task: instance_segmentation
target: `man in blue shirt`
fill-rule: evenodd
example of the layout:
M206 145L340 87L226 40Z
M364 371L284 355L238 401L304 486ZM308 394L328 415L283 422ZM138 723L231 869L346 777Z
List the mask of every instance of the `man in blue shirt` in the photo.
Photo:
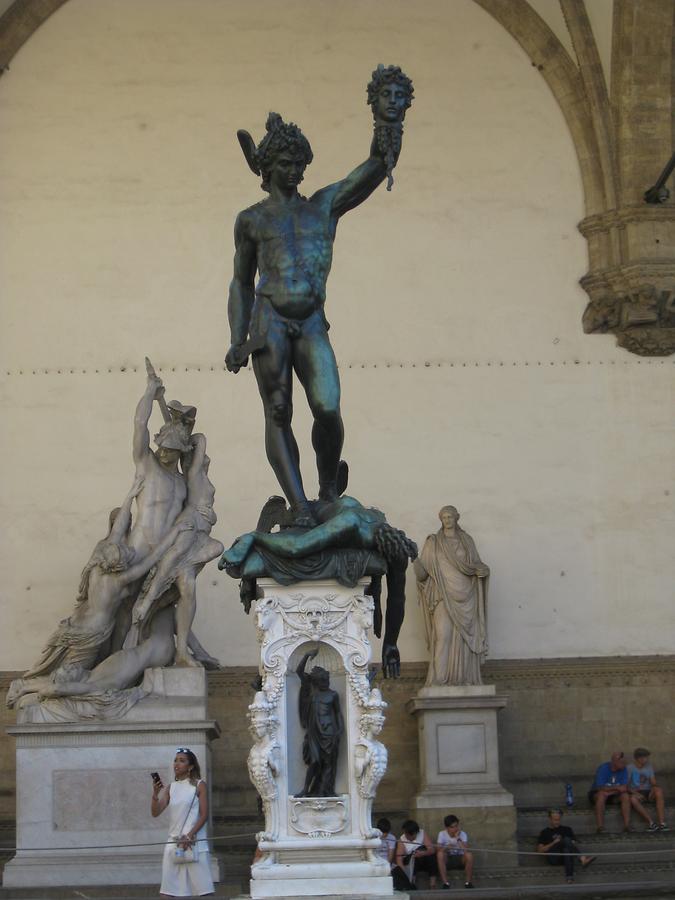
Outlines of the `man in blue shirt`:
M626 768L626 762L622 751L613 752L609 761L602 764L597 768L593 784L589 794L589 800L594 805L597 825L596 831L600 833L604 831L604 813L607 802L612 802L618 798L621 808L621 813L624 825L624 833L629 831L630 805L630 795L628 789L628 772Z

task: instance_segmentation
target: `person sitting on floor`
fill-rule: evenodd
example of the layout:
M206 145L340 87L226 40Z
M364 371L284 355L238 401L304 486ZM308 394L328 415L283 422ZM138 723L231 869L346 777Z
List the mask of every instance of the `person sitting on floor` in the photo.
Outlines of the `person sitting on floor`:
M628 777L628 788L631 806L648 824L648 831L652 832L669 830L665 820L665 805L663 789L657 784L653 767L650 763L650 750L638 746L633 753L634 762L627 767ZM655 803L658 822L653 820L642 804L646 801L651 801Z
M564 865L567 883L572 883L574 879L574 870L575 860L579 852L574 833L570 827L561 824L562 813L561 809L550 809L548 813L549 825L541 831L538 839L537 852L546 854L547 862L552 865ZM580 855L579 860L584 869L594 861L597 857Z
M439 834L437 840L437 864L442 883L442 887L447 890L450 886L447 879L447 869L460 869L464 870L465 888L474 888L472 880L474 861L473 855L468 848L468 836L460 827L459 819L455 815L449 814L444 819L444 828Z
M596 830L599 834L604 831L604 813L607 802L613 802L618 797L620 804L625 833L630 830L629 824L631 803L628 791L628 774L626 764L623 751L614 751L609 761L602 764L597 768L593 784L588 795L590 803L594 806L596 819Z

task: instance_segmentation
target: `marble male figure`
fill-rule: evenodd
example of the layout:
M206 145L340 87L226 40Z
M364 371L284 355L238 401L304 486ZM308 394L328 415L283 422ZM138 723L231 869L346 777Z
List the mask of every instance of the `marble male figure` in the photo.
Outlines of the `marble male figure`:
M228 311L232 341L226 357L227 368L235 374L251 355L264 410L266 451L269 461L294 514L296 524L310 527L316 523L304 489L300 469L298 448L292 429L292 377L295 372L306 394L313 418L312 443L316 455L320 500L337 500L337 474L343 442L339 377L323 311L337 225L341 216L367 199L391 172L400 152L403 117L412 100L412 84L397 66L377 69L369 87L369 99L375 120L375 134L368 159L343 179L320 190L307 199L297 191L313 155L310 144L296 125L284 122L278 114L270 113L266 126L266 135L256 149L250 134L241 131L237 134L251 169L262 176L262 187L270 196L240 213L236 219L234 273L229 292Z

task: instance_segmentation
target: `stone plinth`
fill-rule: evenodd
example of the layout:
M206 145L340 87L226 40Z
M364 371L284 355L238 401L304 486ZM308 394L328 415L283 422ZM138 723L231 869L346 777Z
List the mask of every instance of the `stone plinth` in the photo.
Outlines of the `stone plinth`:
M206 674L202 668L147 669L143 687L150 691L123 720L99 722L20 723L6 730L16 739L17 853L5 866L3 880L4 887L27 887L75 885L158 884L161 876L161 860L168 829L167 813L155 819L150 816L151 771L159 771L165 784L173 780L172 763L177 747L188 747L197 755L204 778L210 784L210 742L220 734L219 724L206 718ZM217 879L217 864L212 857L213 875Z
M264 596L256 601L255 610L261 653L262 689L249 709L252 733L256 740L249 756L249 773L263 800L266 830L258 835L262 859L252 867L251 892L252 898L333 896L384 897L394 893L388 864L373 854L380 844L380 832L371 825L372 804L376 789L386 769L386 750L376 738L382 728L384 703L378 690L371 690L367 675L371 654L370 637L373 621L373 599L363 593L368 579L350 590L333 581L300 583L285 588L268 578L257 582ZM334 797L296 797L303 787L306 769L302 757L303 734L298 711L300 680L295 671L303 655L319 647L319 653L310 663L330 672L330 688L338 693L344 724L338 760Z
M420 790L413 800L411 812L433 838L442 829L444 816L452 812L459 817L473 844L497 846L501 849L515 849L516 814L512 795L501 786L499 775L497 712L507 704L506 697L496 695L495 685L435 686L422 688L407 705L408 711L417 717L419 742ZM512 860L506 857L496 861L510 864Z

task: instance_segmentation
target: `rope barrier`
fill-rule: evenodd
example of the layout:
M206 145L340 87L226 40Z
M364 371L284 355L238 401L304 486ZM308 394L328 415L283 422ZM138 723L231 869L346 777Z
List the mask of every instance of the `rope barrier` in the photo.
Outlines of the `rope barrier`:
M59 852L71 850L96 850L121 849L162 846L172 843L178 843L177 840L164 839L160 841L144 842L138 842L126 844L114 844L56 847L22 847L6 845L0 845L0 852L37 852L50 851ZM641 850L577 852L564 852L560 851L558 855L565 855L579 857L586 856L618 858L628 855L652 856L656 854L675 854L675 845L651 850ZM476 846L466 846L465 850L482 853L546 857L546 852L520 850L520 849L511 850ZM258 832L248 832L244 833L220 835L199 839L212 844L250 837L255 838ZM433 844L434 850L441 849L451 852L446 844Z

